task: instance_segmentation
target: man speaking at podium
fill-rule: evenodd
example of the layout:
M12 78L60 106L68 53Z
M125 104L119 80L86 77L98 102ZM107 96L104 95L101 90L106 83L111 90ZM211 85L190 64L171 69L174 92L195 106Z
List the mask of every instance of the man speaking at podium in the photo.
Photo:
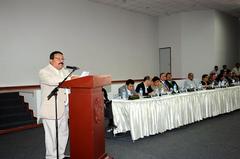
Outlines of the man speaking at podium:
M69 73L64 67L64 56L62 52L58 51L55 51L50 54L50 62L47 66L40 70L39 74L41 86L41 97L40 118L42 119L45 133L46 158L47 159L57 159L56 150L56 138L55 115L55 101L54 97L48 100L48 96L51 92ZM58 119L58 125L59 147L59 159L68 158L64 154L66 147L68 139L69 134L68 121L68 95L65 89L59 88L57 99L57 107L58 111L57 115Z

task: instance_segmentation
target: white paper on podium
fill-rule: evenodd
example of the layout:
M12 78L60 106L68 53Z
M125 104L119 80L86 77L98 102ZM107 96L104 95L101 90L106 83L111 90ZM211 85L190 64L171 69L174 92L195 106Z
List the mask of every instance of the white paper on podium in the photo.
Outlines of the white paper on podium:
M89 75L89 72L87 71L83 71L80 76L80 77L84 77Z

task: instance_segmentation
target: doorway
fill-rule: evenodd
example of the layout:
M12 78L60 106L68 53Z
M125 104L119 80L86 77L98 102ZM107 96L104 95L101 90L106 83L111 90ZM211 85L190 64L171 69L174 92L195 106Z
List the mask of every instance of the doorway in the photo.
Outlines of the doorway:
M162 73L170 72L171 74L171 47L166 47L164 48L159 48L159 74Z

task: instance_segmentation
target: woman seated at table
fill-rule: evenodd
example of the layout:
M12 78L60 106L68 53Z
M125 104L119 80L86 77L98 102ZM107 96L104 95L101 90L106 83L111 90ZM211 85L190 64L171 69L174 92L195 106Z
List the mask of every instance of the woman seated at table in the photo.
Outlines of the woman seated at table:
M205 75L202 75L202 79L201 83L203 87L203 88L207 88L209 85L209 80L208 82L209 78L207 74L203 74Z

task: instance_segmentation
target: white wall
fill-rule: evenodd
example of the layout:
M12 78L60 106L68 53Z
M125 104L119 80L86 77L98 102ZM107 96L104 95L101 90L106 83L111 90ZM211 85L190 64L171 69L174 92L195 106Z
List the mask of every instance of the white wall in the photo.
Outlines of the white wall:
M215 12L215 17L214 21L215 25L214 32L215 30L215 50L217 61L218 63L222 65L224 64L228 64L229 68L233 68L236 62L238 62L239 52L239 45L238 40L239 42L238 29L239 31L238 24L238 20L235 18L227 15L220 12Z
M38 90L21 90L19 93L20 95L24 97L24 101L29 104L29 109L33 110L33 115L38 118L38 122L39 120L39 115L38 115L39 113L41 101L41 92L38 88Z
M196 78L200 79L202 74L208 73L212 70L214 65L223 66L221 65L226 64L231 67L236 62L235 59L238 59L238 49L237 19L214 10L204 10L202 11L194 11L181 13L164 17L159 17L158 27L159 29L159 47L172 47L172 71L175 76L182 77L186 77L188 72L193 72Z
M239 36L238 40L239 52L239 62L240 60L240 17L238 20L238 38Z
M38 71L48 63L48 59L49 53L55 50L59 50L64 51L67 65L77 65L81 68L89 71L93 74L111 74L114 80L132 78L141 78L147 74L151 75L158 74L158 51L157 18L153 17L91 2L84 0L23 0L0 0L0 19L1 23L0 28L0 69L1 75L0 86L9 86L38 84Z
M182 77L181 71L182 73L182 68L178 66L180 66L182 65L181 60L181 52L180 54L181 46L181 15L179 14L174 14L174 15L162 17L159 18L158 29L159 41L158 39L159 44L159 48L170 47L171 47L172 73L174 77Z
M188 72L193 72L196 78L200 79L203 73L209 73L213 67L215 63L214 58L215 57L217 56L214 51L214 12L212 11L193 11L195 12L190 12L182 13L182 19L181 24L182 28L181 33L181 50L182 72L182 76L187 77Z

